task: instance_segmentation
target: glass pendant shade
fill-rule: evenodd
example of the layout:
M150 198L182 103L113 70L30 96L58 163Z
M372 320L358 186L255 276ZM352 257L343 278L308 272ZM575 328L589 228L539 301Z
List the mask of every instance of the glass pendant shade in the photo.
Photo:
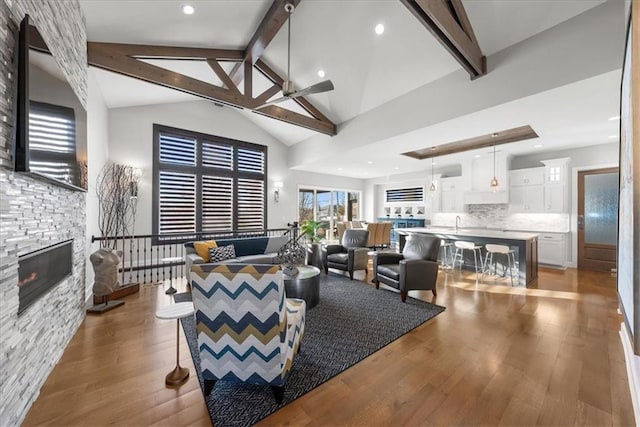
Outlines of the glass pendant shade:
M496 176L495 169L496 171L496 153L495 144L493 147L493 173L494 171L493 177L490 182L490 188L493 193L498 192L499 188L499 184L497 179Z
M497 178L494 176L490 183L490 188L493 193L498 192L499 188L499 184Z
M431 186L430 184L429 190L431 193L435 193L437 190L436 181L435 183L434 176L434 160L432 157L431 168Z

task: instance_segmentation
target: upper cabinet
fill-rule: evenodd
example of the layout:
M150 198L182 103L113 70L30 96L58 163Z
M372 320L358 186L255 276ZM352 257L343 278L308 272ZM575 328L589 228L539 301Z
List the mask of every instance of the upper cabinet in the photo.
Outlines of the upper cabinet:
M568 178L570 158L560 158L541 161L545 166L545 201L544 212L551 213L564 213L569 211L568 194L567 188L568 184Z
M510 191L509 208L510 212L542 212L544 209L544 176L545 168L541 167L537 168L533 168L510 171Z
M464 212L463 187L463 182L462 177L448 177L440 179L440 202L438 208L440 212Z
M530 168L510 171L510 195L509 208L510 212L543 213L568 213L567 188L569 158L543 160L544 167Z

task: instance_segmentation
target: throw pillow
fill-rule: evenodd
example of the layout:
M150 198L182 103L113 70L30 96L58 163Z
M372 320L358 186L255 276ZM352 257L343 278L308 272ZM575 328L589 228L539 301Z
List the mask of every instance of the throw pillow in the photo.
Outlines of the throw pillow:
M205 264L210 262L209 251L210 248L216 248L217 244L215 240L211 240L209 241L199 241L193 242L194 249L197 255L203 258Z
M214 263L219 262L230 259L236 258L234 244L225 246L219 247L209 249L209 255L210 261L208 262Z

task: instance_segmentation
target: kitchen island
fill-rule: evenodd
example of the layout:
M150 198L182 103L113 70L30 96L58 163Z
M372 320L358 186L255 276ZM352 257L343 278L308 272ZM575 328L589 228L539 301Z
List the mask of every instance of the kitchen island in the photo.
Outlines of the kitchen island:
M434 227L418 227L416 228L405 228L396 230L399 236L400 252L403 249L406 237L410 233L431 234L439 237L444 240L451 241L461 240L468 241L472 241L478 244L499 244L508 246L515 251L516 259L518 260L519 276L518 283L523 286L529 286L538 278L538 234L534 233L506 231L487 229ZM469 266L470 270L475 268ZM467 263L465 259L465 267Z

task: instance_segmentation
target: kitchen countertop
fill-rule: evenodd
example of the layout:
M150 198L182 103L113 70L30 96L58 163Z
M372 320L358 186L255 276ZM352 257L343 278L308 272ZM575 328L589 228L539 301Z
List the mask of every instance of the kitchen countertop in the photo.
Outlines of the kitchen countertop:
M414 228L401 228L395 229L396 232L404 234L413 233L438 234L462 236L467 237L477 237L494 238L510 240L529 240L538 237L539 233L533 233L513 231L504 231L492 229L478 228L467 228L461 227L456 232L455 228L441 227L416 227Z

